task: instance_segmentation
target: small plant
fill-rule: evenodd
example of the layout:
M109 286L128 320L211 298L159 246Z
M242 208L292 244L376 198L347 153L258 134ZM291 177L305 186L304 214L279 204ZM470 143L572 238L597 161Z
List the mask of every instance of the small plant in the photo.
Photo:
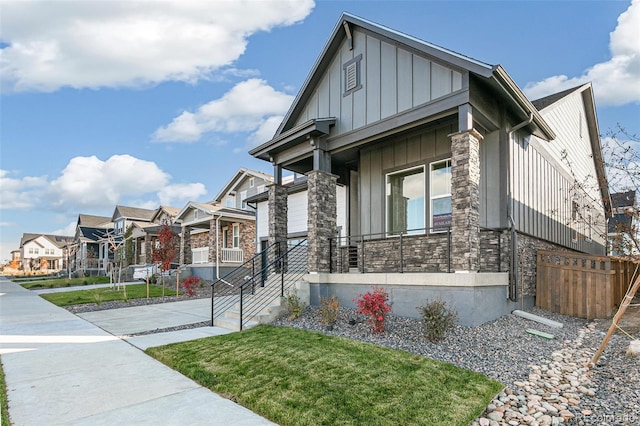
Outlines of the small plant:
M429 301L423 306L416 308L419 310L423 320L424 332L427 339L432 342L436 342L442 340L447 332L453 328L457 319L457 314L455 310L448 308L446 302L439 300Z
M102 303L104 298L102 292L96 290L96 291L93 292L93 297L97 306L100 306Z
M198 287L201 282L200 278L195 276L191 276L189 277L183 281L183 285L185 290L185 292L188 297L192 297L196 295L196 287Z
M129 301L127 293L127 287L125 284L123 287L123 301L126 303L130 302Z
M340 303L338 299L334 294L329 298L321 297L321 302L320 311L321 319L322 323L327 326L332 327L336 323L337 319L339 313Z
M296 319L300 317L304 309L304 303L300 299L298 295L294 292L287 292L286 296L287 308L289 314L288 319L291 321Z
M387 303L389 298L388 292L383 288L375 286L373 288L373 292L368 292L364 294L360 294L355 301L358 307L357 312L361 314L366 315L374 333L381 333L385 331L385 321L387 314L392 311L391 304Z

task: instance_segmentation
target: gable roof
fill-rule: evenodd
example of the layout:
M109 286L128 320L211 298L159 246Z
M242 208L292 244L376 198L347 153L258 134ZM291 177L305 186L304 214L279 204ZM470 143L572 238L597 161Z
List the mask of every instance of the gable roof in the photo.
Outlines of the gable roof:
M85 226L79 226L78 229L80 238L83 239L97 242L98 241L104 238L106 238L107 234L113 231L113 229L100 228Z
M503 93L513 107L520 119L525 120L531 117L531 122L527 125L535 136L548 141L555 138L555 134L539 113L536 107L532 104L513 80L500 65L491 65L475 59L364 19L348 13L343 13L333 30L329 39L315 63L285 117L271 140L251 150L249 154L264 159L268 159L267 150L279 137L294 128L296 120L312 95L315 88L319 83L324 73L328 68L343 41L347 38L345 28L355 26L362 28L365 32L374 33L385 39L419 52L427 56L468 71L489 81L489 85L495 90Z
M541 112L555 104L562 101L570 95L575 94L581 95L585 111L585 117L589 132L591 149L596 172L596 176L605 210L606 217L612 217L612 201L605 169L605 163L602 154L602 150L594 97L591 83L587 83L535 100L534 104L539 107Z
M62 248L69 243L73 241L73 236L65 236L49 234L24 233L21 239L20 246L21 247L30 242L36 240L41 237L46 239L58 248Z
M180 212L175 219L176 222L181 223L188 212L195 209L203 212L208 216L217 216L240 219L255 220L255 213L253 212L243 210L234 208L225 207L215 204L195 202L196 201L190 201Z
M160 205L156 210L155 209L153 216L151 218L151 222L155 222L158 218L163 212L167 214L171 219L173 221L178 214L180 213L181 209L177 207L165 206Z
M241 183L244 178L250 176L269 181L273 181L273 176L265 173L249 169L244 168L240 168L221 190L213 201L222 202L222 198L235 188L237 185Z
M125 206L117 205L111 218L112 221L119 217L123 217L127 219L134 220L139 220L143 221L150 222L156 210Z
M90 215L86 214L78 214L78 220L77 225L84 226L96 227L103 226L108 226L112 222L110 217Z

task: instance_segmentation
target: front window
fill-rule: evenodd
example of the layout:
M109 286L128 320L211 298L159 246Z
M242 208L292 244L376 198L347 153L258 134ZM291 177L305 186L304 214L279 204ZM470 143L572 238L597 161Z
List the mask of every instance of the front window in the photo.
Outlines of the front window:
M239 248L239 226L238 224L234 224L233 227L233 248Z
M430 164L430 203L431 225L433 232L442 231L451 226L452 220L451 191L451 159Z
M226 199L226 207L233 208L235 208L235 196L231 195L228 195Z
M387 233L394 234L405 232L410 234L421 233L425 227L425 175L424 166L400 171L388 174L386 178L387 222Z

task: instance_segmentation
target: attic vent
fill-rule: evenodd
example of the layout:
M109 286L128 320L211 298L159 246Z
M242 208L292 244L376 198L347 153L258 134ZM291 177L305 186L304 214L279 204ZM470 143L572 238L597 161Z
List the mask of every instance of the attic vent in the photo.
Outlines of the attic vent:
M344 85L345 83L344 97L359 89L362 87L361 82L361 68L360 64L361 64L362 55L359 55L343 65L344 75Z

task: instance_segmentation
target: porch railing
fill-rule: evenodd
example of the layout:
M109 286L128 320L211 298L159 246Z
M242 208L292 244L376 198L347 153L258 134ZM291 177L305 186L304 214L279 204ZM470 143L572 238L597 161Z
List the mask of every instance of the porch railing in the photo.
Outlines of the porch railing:
M330 272L335 273L357 272L362 273L400 273L421 272L452 273L452 240L450 227L412 229L394 233L384 232L334 238L330 239ZM479 272L501 272L503 268L501 257L504 248L501 242L501 231L480 228L480 242L478 246Z
M224 262L243 263L243 249L227 248L222 248L222 256L221 261Z
M438 227L436 228L420 228L397 232L383 232L341 237L330 239L331 273L337 273L358 272L362 273L407 272L451 272L451 227Z

